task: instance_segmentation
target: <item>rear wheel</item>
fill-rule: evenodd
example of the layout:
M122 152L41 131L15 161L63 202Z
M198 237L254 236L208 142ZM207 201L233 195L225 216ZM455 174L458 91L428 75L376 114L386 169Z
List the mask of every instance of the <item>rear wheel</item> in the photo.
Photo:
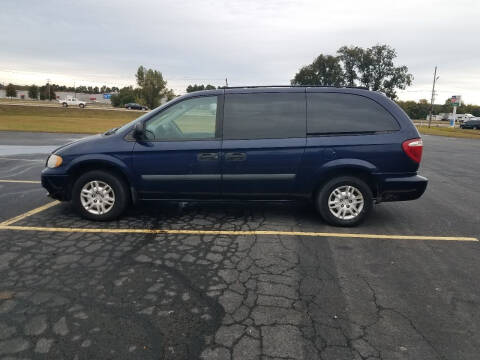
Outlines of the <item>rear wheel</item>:
M363 221L373 206L373 197L371 189L364 181L359 178L351 176L344 176L335 178L326 183L317 194L316 203L317 209L324 220L330 224L336 226L354 226Z
M64 107L68 107L68 105L65 101L62 105Z
M111 173L105 171L95 170L81 175L75 183L72 190L72 204L74 208L82 217L93 220L102 221L106 221L114 219L120 216L124 211L128 202L128 188L124 181Z
M81 108L84 108L86 106L83 104L79 104L80 109Z

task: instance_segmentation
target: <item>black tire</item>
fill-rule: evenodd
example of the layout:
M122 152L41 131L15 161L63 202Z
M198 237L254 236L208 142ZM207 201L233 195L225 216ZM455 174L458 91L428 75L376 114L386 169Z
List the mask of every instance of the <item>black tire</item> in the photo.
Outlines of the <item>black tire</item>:
M129 110L133 109L129 106L129 107L126 108Z
M64 107L68 107L68 104L64 102L65 103L62 103L63 108Z
M316 195L315 202L317 210L326 222L332 225L345 227L356 226L362 222L373 207L373 195L371 190L367 183L358 177L350 176L341 176L330 180L321 187ZM363 207L357 215L350 219L343 219L333 214L329 207L329 199L334 190L343 186L352 186L363 196ZM346 205L341 206L349 207L351 206L346 199Z
M79 104L80 109L81 108L84 108L86 106L83 104Z
M72 189L72 206L81 216L87 219L99 221L109 221L118 218L123 213L127 206L129 201L129 192L127 184L119 177L109 172L100 170L94 170L82 174L75 182ZM105 214L94 214L86 210L82 204L80 194L83 187L88 183L95 180L106 183L113 189L114 195L114 202L112 207Z

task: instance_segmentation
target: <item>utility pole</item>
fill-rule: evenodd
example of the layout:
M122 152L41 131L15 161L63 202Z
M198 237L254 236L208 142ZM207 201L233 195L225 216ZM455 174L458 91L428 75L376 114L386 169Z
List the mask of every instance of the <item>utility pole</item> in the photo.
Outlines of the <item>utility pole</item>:
M228 87L228 80L229 79L225 78L225 86Z
M47 83L48 89L47 88L48 93L49 101L51 101L51 97L50 84L50 79L47 79Z
M436 81L440 78L436 76L437 70L437 66L435 66L433 81L432 91L431 98L431 106L429 115L428 128L430 128L432 119L434 102L435 94L435 87Z

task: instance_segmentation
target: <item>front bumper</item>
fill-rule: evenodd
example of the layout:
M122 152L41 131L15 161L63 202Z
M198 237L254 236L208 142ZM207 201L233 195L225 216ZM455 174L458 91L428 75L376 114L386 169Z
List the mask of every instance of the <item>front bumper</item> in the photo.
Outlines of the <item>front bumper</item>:
M68 175L47 174L45 170L42 173L41 177L41 181L42 185L48 192L50 197L60 200L69 200L70 196L69 195L69 191L68 187L69 187Z
M417 199L422 196L426 189L428 183L428 179L422 176L416 175L411 176L391 177L384 177L378 182L378 191L377 202L398 201L405 201Z

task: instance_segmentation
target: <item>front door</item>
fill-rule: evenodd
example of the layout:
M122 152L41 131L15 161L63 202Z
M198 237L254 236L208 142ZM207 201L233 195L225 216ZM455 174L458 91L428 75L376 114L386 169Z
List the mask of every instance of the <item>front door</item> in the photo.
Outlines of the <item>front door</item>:
M189 98L174 104L146 121L145 126L145 140L136 142L133 152L133 167L137 177L139 197L146 199L177 198L201 198L218 197L220 193L221 176L220 169L220 158L221 138L219 126L220 122L222 96L199 96L193 98Z
M291 92L282 91L266 93L227 93L225 97L223 130L222 157L222 195L226 197L271 198L286 198L293 192L297 173L305 149L306 137L306 102L304 89L290 89Z

